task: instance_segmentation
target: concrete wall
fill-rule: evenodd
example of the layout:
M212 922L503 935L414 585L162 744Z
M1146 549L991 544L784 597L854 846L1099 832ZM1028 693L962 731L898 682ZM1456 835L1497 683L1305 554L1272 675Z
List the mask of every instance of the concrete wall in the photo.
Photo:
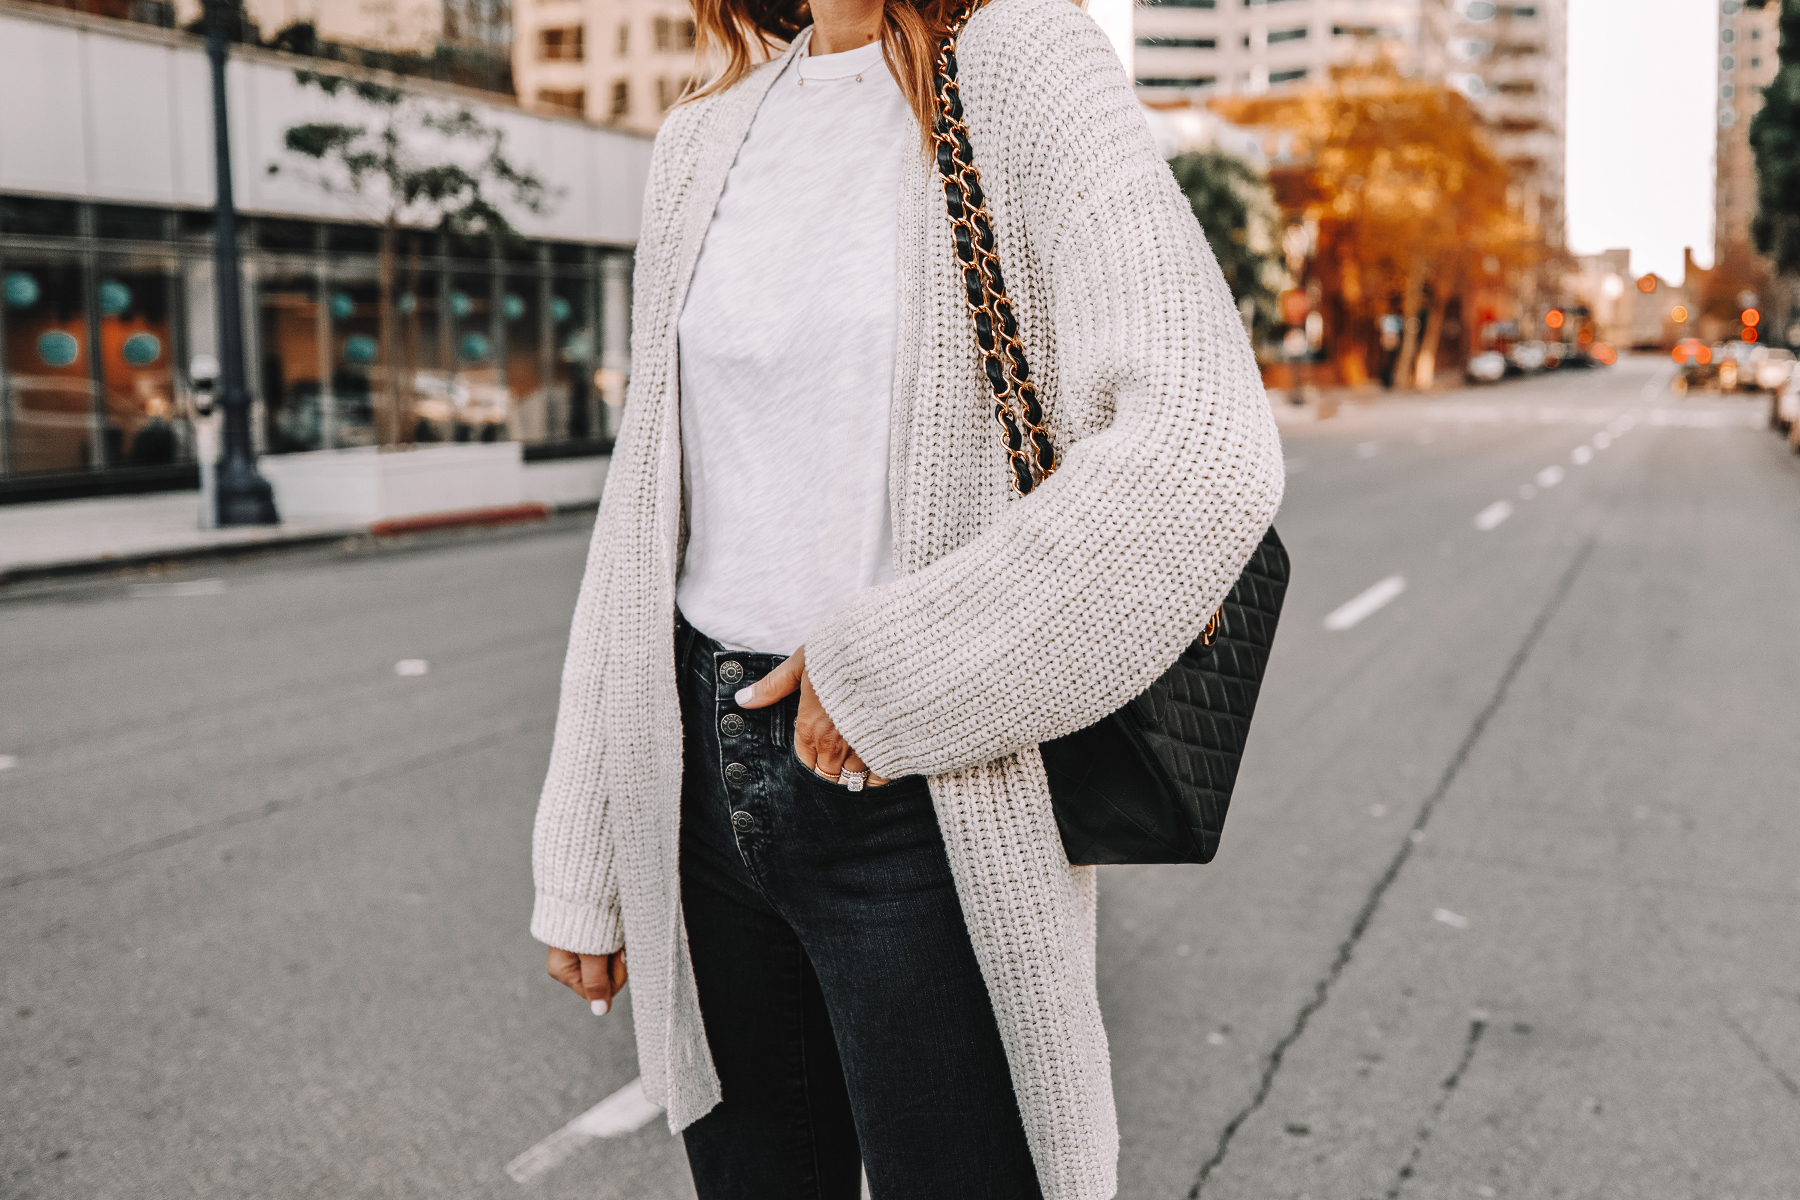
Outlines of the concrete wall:
M212 120L208 66L201 38L156 28L0 0L0 190L132 203L205 207L213 202ZM382 195L330 194L281 146L286 128L307 121L365 122L369 111L348 96L335 99L296 83L295 70L324 68L339 74L379 77L439 101L447 111L464 106L506 131L505 150L514 161L534 169L560 194L546 215L510 214L528 236L628 245L636 242L651 142L641 135L595 127L579 120L527 113L476 92L259 50L234 49L228 72L234 184L239 209L251 213L378 220L385 209ZM279 175L268 174L271 162L284 165Z

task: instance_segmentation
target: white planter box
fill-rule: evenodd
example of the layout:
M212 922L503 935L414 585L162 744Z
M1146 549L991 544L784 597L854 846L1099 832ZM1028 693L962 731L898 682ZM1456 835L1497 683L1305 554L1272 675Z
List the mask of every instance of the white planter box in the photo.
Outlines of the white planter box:
M372 523L400 518L516 507L525 502L522 446L515 442L496 443L432 444L404 450L381 451L368 447L267 456L258 460L258 469L273 486L277 508L284 521L329 518Z

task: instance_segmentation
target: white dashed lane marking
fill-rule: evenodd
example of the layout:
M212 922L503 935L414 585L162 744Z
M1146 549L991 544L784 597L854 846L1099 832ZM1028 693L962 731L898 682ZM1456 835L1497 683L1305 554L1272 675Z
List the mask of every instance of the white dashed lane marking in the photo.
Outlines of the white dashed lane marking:
M1510 502L1502 500L1493 503L1476 515L1473 522L1477 529L1484 532L1494 529L1512 515L1513 506Z
M619 1137L634 1132L663 1111L644 1096L641 1079L635 1079L505 1166L506 1174L519 1184L530 1183L556 1167L590 1140Z
M1545 468L1538 473L1535 480L1538 487L1544 489L1548 489L1557 485L1564 477L1564 470L1559 466L1552 465Z
M1380 581L1327 615L1323 623L1325 629L1332 631L1343 631L1353 627L1398 597L1407 588L1403 576L1394 575Z

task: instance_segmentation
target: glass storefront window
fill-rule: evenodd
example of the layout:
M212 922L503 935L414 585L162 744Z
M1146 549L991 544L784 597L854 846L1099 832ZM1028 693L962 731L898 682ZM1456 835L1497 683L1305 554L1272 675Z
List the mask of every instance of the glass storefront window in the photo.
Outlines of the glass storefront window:
M108 466L167 466L191 457L186 422L176 408L174 364L177 352L173 312L176 290L174 257L140 256L100 258L96 297L100 318L101 371L105 396Z
M625 378L628 255L589 246L401 230L393 264L392 320L383 328L379 279L381 227L373 224L247 216L242 220L246 334L259 452L282 453L366 445L391 434L403 441L572 441L585 451L608 437ZM0 345L0 475L166 467L192 463L195 449L185 401L185 365L194 351L217 351L209 211L0 195L0 271L5 283ZM387 430L380 427L391 379L400 392L402 420Z
M379 440L378 411L385 420L385 373L379 314L379 285L374 278L347 279L334 272L328 283L327 311L330 323L330 378L335 420L324 444L329 448L373 445Z
M451 278L448 300L451 319L454 369L450 389L450 441L495 441L504 439L510 401L500 371L500 348L495 345L491 274L455 273Z
M259 373L266 423L266 446L275 453L320 449L326 444L328 434L321 377L320 316L316 280L308 275L263 278L257 291L261 360Z
M505 381L509 404L507 427L513 441L543 442L548 436L550 417L544 377L544 328L541 321L540 278L535 275L513 275L505 279L502 300L506 354Z
M145 241L166 241L168 236L169 211L157 208L116 205L96 205L95 210L95 232L98 238Z
M451 437L450 371L446 367L442 351L440 291L441 274L426 262L436 238L403 237L397 256L395 276L397 327L397 366L410 406L413 440L421 442L444 441Z
M10 379L11 417L11 469L18 472L79 471L98 465L95 440L96 422L82 271L75 255L8 253L0 261L0 302L5 304L4 363Z
M29 197L8 196L0 198L0 232L25 235L74 237L79 234L79 206L77 202Z
M598 333L594 307L594 282L588 278L555 278L551 285L550 318L554 351L550 403L553 415L551 434L580 442L600 437L600 415L596 408L598 400L591 382L598 365Z

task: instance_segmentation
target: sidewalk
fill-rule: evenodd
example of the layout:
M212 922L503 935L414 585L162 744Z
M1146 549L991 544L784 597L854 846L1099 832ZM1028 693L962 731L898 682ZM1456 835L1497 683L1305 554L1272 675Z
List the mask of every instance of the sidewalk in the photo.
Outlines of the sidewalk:
M526 503L510 510L492 510L369 524L336 520L287 520L277 526L199 529L199 492L191 491L0 505L0 587L28 580L91 573L161 561L189 560L236 553L315 545L342 538L380 536L482 524L546 519L560 509L592 505L604 478L606 459L578 459L526 465Z

